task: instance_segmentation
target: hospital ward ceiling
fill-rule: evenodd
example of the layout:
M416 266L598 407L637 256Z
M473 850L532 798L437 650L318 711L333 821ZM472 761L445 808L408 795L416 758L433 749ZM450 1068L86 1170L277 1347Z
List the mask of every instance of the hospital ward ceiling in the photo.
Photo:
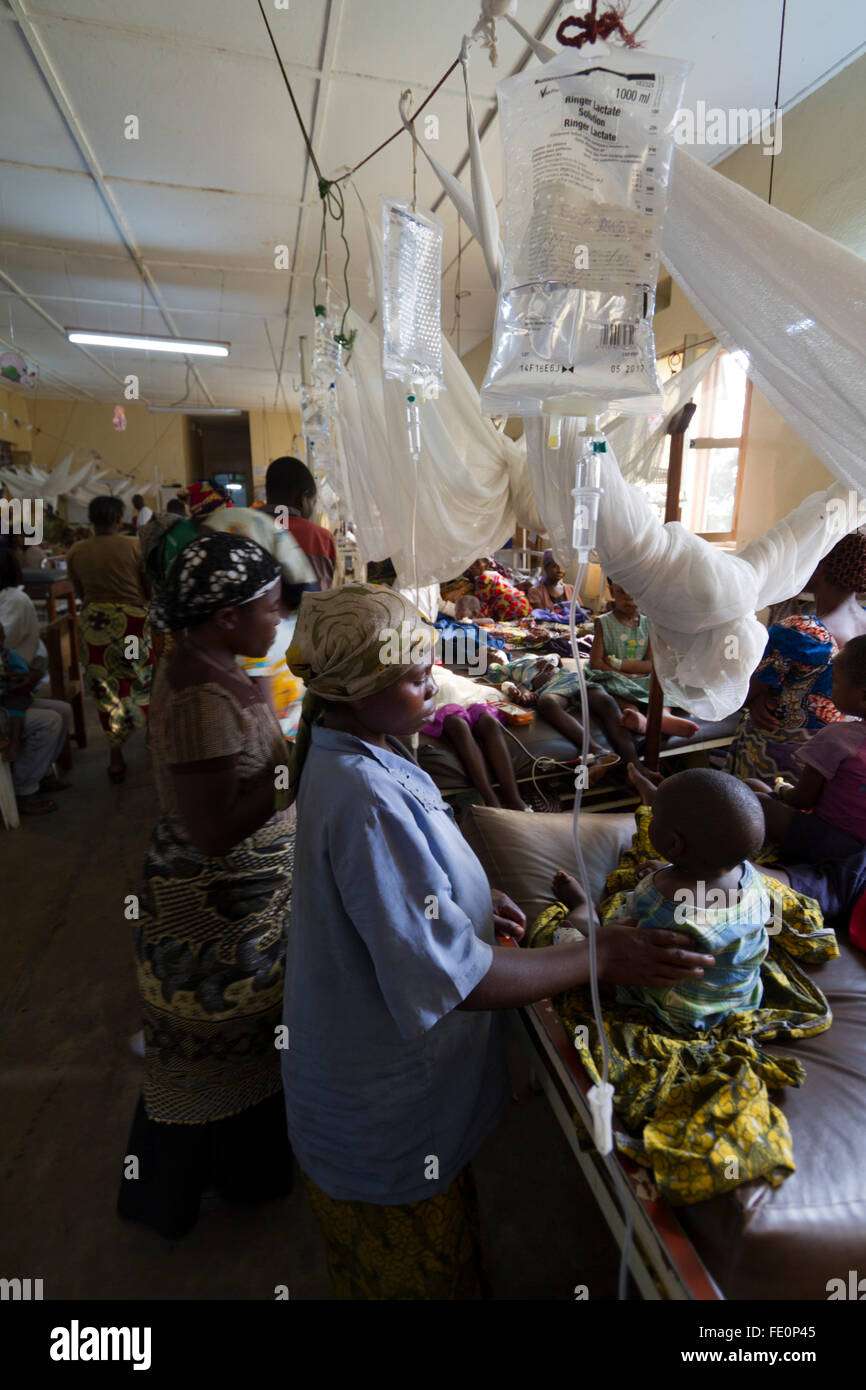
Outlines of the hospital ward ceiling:
M312 277L319 246L321 206L313 173L256 0L0 0L0 351L12 344L38 365L41 394L117 402L126 373L137 373L146 402L275 409L296 407L299 335L312 329ZM479 0L288 0L288 9L265 0L269 21L323 171L328 176L355 165L399 127L398 96L408 86L417 108L452 63L478 16ZM626 20L649 50L692 60L684 106L772 109L776 90L782 0L632 0ZM813 0L787 0L779 107L790 110L866 50L863 0L824 0L818 25ZM445 224L442 328L462 355L489 336L496 300L479 251L461 223L460 297L457 322L458 218L424 159L418 156L418 204L434 208ZM411 195L412 147L405 133L357 172L354 191L345 183L351 304L367 319L373 312L361 200L377 220L380 194ZM497 68L479 42L471 50L470 85L494 196L501 198L502 176L495 93L496 82L535 60L512 27L499 23ZM228 360L197 359L191 373L183 359L70 344L64 330L70 327L231 342ZM418 130L439 162L468 181L464 92L458 67L424 111L437 119ZM586 6L551 0L519 0L517 17L525 29L554 46L557 23ZM331 281L342 275L341 247L331 223L328 246ZM705 145L692 152L711 164L730 154L730 147ZM288 267L275 268L277 246L288 247Z

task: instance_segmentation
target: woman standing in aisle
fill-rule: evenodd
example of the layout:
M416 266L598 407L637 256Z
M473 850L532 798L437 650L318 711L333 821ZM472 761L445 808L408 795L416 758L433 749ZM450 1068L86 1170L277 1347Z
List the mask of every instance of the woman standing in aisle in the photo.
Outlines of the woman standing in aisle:
M87 511L95 535L72 545L67 557L68 575L84 605L80 617L87 687L97 704L100 720L110 746L109 779L121 783L127 770L122 747L136 728L146 727L153 671L153 659L147 607L149 594L139 539L122 533L124 505L120 499L105 495L92 500Z
M136 949L145 1038L145 1082L125 1152L138 1158L138 1173L124 1174L117 1208L121 1215L144 1222L169 1239L185 1235L196 1224L202 1192L211 1185L230 1203L253 1204L288 1192L292 1179L277 1048L293 861L294 814L276 808L278 771L285 765L285 744L262 687L238 666L238 655L263 656L273 641L281 606L279 565L259 546L245 537L214 533L191 542L172 565L163 596L166 621L179 640L160 668L154 688L150 728L155 778L162 812L146 855Z
M417 731L433 714L436 690L416 608L394 590L360 584L303 596L287 662L307 685L289 793L298 798L298 830L292 937L287 955L284 1021L290 1042L282 1061L289 1130L325 1240L332 1283L338 1297L365 1299L469 1299L483 1297L477 1210L469 1161L502 1116L508 1088L496 1011L541 999L588 980L588 943L527 953L497 948L494 932L522 936L524 916L488 879L433 783L398 740ZM607 926L597 942L602 978L612 983L668 983L699 972L710 959L687 953L689 937L613 924Z

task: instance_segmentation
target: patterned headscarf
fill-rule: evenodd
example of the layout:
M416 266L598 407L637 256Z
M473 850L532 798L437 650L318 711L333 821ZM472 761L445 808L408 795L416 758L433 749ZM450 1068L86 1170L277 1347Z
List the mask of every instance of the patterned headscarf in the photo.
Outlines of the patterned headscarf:
M858 593L866 589L866 536L855 530L838 542L824 559L821 569L823 577L831 584L850 593Z
M207 479L191 483L186 490L191 516L200 520L214 510L221 507L233 507L231 497L216 489Z
M191 626L213 615L221 609L240 606L262 596L280 576L280 566L262 547L246 537L222 533L210 533L192 541L179 553L168 571L156 618L159 626L175 631Z
M380 692L398 680L415 662L430 659L435 632L424 622L416 607L398 592L388 587L368 584L349 584L333 590L303 593L292 643L286 654L287 665L304 683L306 688L290 777L289 803L295 800L310 742L312 724L322 707L322 700L347 702Z

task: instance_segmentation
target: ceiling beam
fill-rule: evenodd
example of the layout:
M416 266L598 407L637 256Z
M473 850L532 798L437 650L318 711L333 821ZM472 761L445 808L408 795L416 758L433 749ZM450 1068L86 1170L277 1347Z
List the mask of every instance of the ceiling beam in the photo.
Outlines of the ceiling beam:
M141 254L132 231L121 208L108 184L90 140L76 113L55 65L50 57L31 17L22 0L7 0L18 22L21 33L65 121L130 257L161 315L173 335L177 336L177 329L164 302L160 291ZM211 405L215 403L193 359L185 358L207 400ZM54 324L65 335L65 327ZM42 315L52 322L50 316Z

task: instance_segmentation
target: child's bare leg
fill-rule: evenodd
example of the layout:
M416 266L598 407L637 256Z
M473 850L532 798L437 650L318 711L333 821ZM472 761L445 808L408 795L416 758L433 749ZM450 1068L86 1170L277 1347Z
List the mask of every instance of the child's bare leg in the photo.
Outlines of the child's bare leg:
M552 885L558 900L570 910L561 925L575 926L585 931L590 919L597 924L598 920L594 907L591 903L588 912L586 898L580 883L576 878L563 870L559 870L553 877Z
M647 725L647 716L634 704L616 700L622 710L621 719L621 724L632 732L639 735L645 734Z
M699 726L696 722L687 718L674 715L669 709L664 708L662 712L661 725L662 734L689 737L698 732Z
M627 767L627 777L639 795L643 805L652 806L654 802L656 792L662 780L660 773L645 770L635 763Z
M589 710L598 717L612 746L626 765L639 763L636 745L630 731L623 725L621 709L614 697L600 687L593 687L589 693Z
M796 809L771 796L759 793L758 797L764 811L766 838L765 843L781 845Z
M478 719L472 731L480 746L485 763L491 769L500 788L505 806L509 809L523 811L525 806L519 790L505 736L500 723L493 715L484 713Z
M538 716L544 720L582 751L583 745L584 731L579 721L566 710L566 697L553 694L541 694L538 703ZM596 755L602 751L590 734L589 751Z
M464 768L471 782L480 793L486 806L501 808L501 803L492 786L486 763L480 749L476 743L466 720L457 715L449 715L444 720L442 726L443 733L447 738Z

